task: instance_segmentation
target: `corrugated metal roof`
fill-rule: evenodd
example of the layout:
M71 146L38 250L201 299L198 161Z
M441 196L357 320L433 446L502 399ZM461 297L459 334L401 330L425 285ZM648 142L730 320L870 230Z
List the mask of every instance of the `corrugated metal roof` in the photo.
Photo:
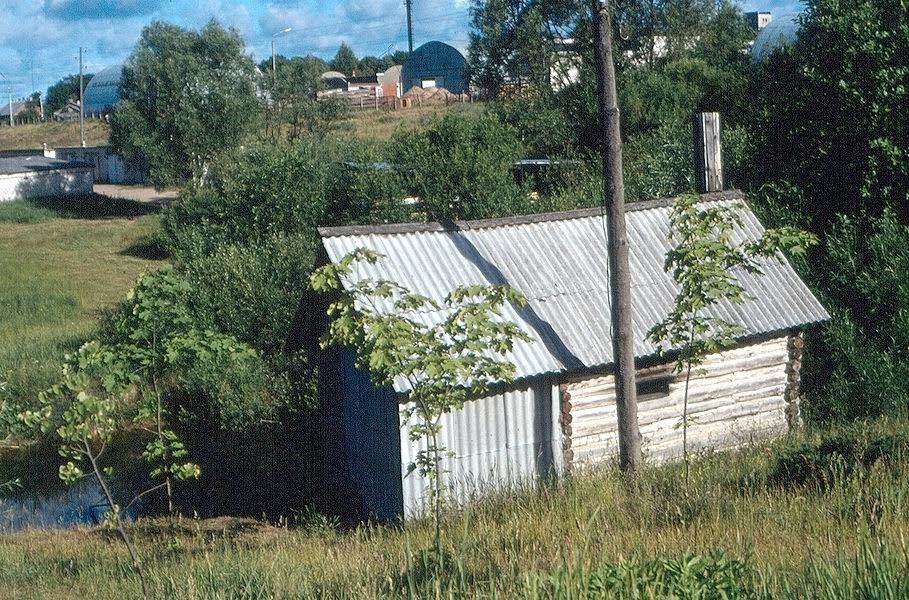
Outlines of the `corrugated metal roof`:
M509 285L524 293L529 303L522 309L507 306L504 317L518 323L533 341L518 343L508 359L515 364L518 379L556 372L597 369L613 363L611 338L605 227L597 208L561 213L442 225L438 223L365 227L324 228L319 230L330 260L336 261L358 247L367 247L385 256L374 265L358 264L352 278L385 278L441 302L453 288L466 284ZM633 325L636 357L654 356L657 349L646 337L647 331L669 313L678 288L663 268L666 252L670 249L669 230L671 200L630 204L626 216L632 278ZM746 337L781 331L826 320L830 316L784 258L781 262L766 261L762 277L741 273L738 279L752 298L740 306L726 303L717 306L714 315L744 325ZM704 202L736 203L740 208L744 225L734 235L734 242L759 239L764 229L737 192L705 196ZM429 314L420 317L430 323L442 316Z

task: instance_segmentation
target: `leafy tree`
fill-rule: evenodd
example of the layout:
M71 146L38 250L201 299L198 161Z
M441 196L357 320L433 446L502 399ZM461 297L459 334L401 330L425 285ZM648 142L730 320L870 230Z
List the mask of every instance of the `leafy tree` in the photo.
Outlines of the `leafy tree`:
M263 88L270 90L271 100L267 114L268 118L266 125L271 139L276 140L284 136L290 141L297 141L305 136L317 133L324 136L330 133L338 122L346 116L349 108L346 103L331 99L316 102L317 91L322 87L321 75L328 69L327 63L318 57L306 56L288 59L276 57L277 77L271 75L271 61L263 61L267 66Z
M349 76L356 72L359 62L354 52L346 43L342 42L335 56L330 63L331 69Z
M473 0L470 10L471 30L468 52L471 80L490 96L495 97L507 87L514 86L519 93L526 89L536 93L550 93L550 66L557 38L568 37L582 17L585 6L560 0L537 2L525 0Z
M422 201L428 217L435 220L458 219L471 219L520 214L533 211L528 194L516 184L512 172L514 161L522 157L523 149L515 130L489 114L469 115L448 114L420 132L406 132L395 137L390 147L392 162L409 168L412 187Z
M392 66L393 65L403 65L409 55L408 51L398 50L387 56Z
M761 275L767 263L779 259L782 251L802 257L809 247L817 243L816 236L791 227L766 230L759 240L733 243L733 233L742 223L739 209L733 204L698 204L697 196L683 195L676 200L670 219L670 239L677 244L666 255L665 270L671 274L679 288L674 307L665 319L650 329L648 336L663 354L667 350L677 351L675 370L685 375L682 423L686 486L689 478L689 462L687 438L688 419L688 391L692 370L702 364L705 357L733 344L744 329L741 325L716 316L712 309L721 303L741 304L748 300L748 295L737 279L736 272Z
M806 190L814 230L819 231L834 221L837 214L859 215L866 209L870 215L879 215L886 206L892 208L903 223L909 221L909 132L903 124L909 100L905 83L909 78L909 21L893 15L905 15L905 4L899 0L810 0L806 5L797 42L764 65L757 82L756 96L761 110L755 114L754 130L764 134L761 154L775 160L766 165L766 179L785 179Z
M197 32L166 23L155 22L144 28L139 41L125 63L121 85L121 98L111 119L111 142L130 161L148 164L154 184L163 185L189 180L200 181L214 157L240 144L256 122L260 104L257 98L255 64L245 52L244 41L234 29L225 30L214 19Z
M45 105L45 115L50 116L56 111L62 108L70 101L77 101L79 98L79 78L78 74L65 76L47 89ZM93 76L92 74L83 74L83 83L87 86Z
M801 17L798 40L759 64L752 89L751 133L756 141L757 178L764 186L756 200L784 223L795 223L822 236L825 244L811 255L809 274L835 316L806 360L806 382L813 398L808 416L821 420L857 417L904 409L909 395L905 365L909 326L905 318L909 305L904 289L909 201L909 133L904 125L909 99L905 83L909 77L909 24L904 17L906 5L898 0L809 0Z
M394 64L387 55L382 57L370 56L365 56L359 60L357 67L357 72L363 75L371 75L383 72Z
M412 292L389 280L353 279L352 267L356 262L376 263L382 256L361 247L340 260L317 269L311 277L311 288L320 293L344 293L329 306L328 313L333 319L322 339L322 347L339 344L355 348L360 368L368 369L376 385L390 385L397 380L406 381L408 392L402 414L408 422L411 441L425 440L426 447L417 453L416 462L408 467L429 481L428 494L433 506L435 554L441 558L441 511L444 492L442 458L448 452L440 443L442 415L463 406L469 394L481 394L493 383L508 382L513 379L516 368L501 357L512 350L515 341L530 339L517 325L502 319L502 306L507 303L522 307L525 302L524 297L510 287L464 286L452 290L441 303ZM429 311L445 316L439 323L431 326L413 316Z

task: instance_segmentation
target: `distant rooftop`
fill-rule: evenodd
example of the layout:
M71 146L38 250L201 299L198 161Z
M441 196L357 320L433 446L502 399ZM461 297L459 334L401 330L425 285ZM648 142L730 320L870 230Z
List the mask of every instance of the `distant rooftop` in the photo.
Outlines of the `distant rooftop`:
M92 164L88 163L51 158L43 156L19 156L21 157L0 158L0 175L6 175L24 173L48 171L81 168L93 168Z

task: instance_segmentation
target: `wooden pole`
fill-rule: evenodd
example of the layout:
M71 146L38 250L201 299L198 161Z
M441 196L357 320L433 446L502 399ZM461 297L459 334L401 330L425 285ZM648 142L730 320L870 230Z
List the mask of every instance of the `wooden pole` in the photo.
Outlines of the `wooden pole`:
M628 241L626 235L621 133L612 49L611 1L607 0L591 0L597 73L600 122L600 144L602 156L604 184L604 209L608 241L608 258L611 311L612 340L615 369L616 405L618 423L620 466L628 474L635 474L642 466L641 436L638 421L636 393Z
M721 131L721 120L720 113L715 112L695 113L693 126L694 138L695 180L697 193L706 193L723 191L724 181L722 162Z
M83 73L83 50L80 46L79 53L79 91L80 113L80 146L85 148L84 115L84 96Z

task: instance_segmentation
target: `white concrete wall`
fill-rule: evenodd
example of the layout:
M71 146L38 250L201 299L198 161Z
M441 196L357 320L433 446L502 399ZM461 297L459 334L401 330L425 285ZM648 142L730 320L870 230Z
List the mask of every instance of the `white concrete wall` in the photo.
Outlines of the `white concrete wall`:
M689 389L688 412L689 418L688 439L691 450L732 448L757 439L777 436L788 431L785 396L788 359L787 336L736 348L707 357L700 373L693 374ZM562 387L563 402L569 402L571 465L581 467L615 459L618 453L618 445L614 377L609 375L565 382ZM684 373L674 377L665 396L640 398L638 407L645 459L656 462L678 458L682 455L682 413L684 393Z
M454 455L443 460L444 483L448 489L449 500L458 503L486 490L530 481L561 470L561 438L557 398L558 386L554 378L537 378L529 383L509 388L497 394L468 401L462 408L442 416L441 444ZM427 446L421 441L411 442L408 422L400 415L401 471L405 517L409 518L423 513L426 508L425 493L428 482L416 472L409 473L408 467L415 459L418 452Z
M95 181L99 183L122 184L140 184L146 181L145 175L129 167L119 155L109 146L96 146L87 148L76 147L58 148L44 152L45 156L69 161L84 162L93 164Z
M44 171L0 175L0 202L60 196L90 194L93 190L93 173L92 168L85 168Z

